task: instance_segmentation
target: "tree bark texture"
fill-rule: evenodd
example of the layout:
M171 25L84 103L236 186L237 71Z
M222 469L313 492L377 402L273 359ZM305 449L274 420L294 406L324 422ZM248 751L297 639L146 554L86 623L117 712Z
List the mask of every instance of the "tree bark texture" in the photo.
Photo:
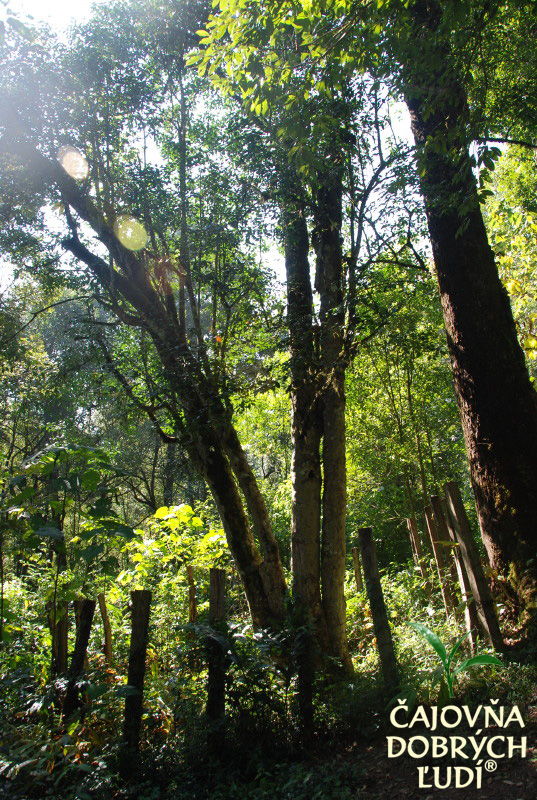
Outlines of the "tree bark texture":
M456 588L458 584L458 579L453 550L450 545L451 541L443 508L441 498L437 495L432 495L430 501L437 532L438 539L442 550L446 567L451 577L450 585L453 590L453 594L456 606L458 603L458 597L456 597Z
M508 296L500 280L483 221L468 149L471 139L465 89L454 68L449 45L442 38L442 7L433 0L424 0L411 6L413 24L402 66L406 98L417 148L421 182L438 280L451 361L482 536L493 567L510 579L522 606L537 608L537 529L535 523L537 508L537 401L517 336Z
M189 564L187 567L188 597L188 608L189 610L188 621L191 625L197 622L197 606L196 587L193 575L193 567Z

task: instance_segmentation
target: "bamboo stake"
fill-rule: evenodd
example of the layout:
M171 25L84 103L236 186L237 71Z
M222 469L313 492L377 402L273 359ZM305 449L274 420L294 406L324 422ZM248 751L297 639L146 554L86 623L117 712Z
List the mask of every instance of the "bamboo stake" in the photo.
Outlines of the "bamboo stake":
M491 594L489 590L480 560L478 550L473 538L470 526L462 500L459 488L455 482L449 482L443 485L451 522L462 554L471 590L475 600L478 616L485 636L496 649L500 651L504 649L504 644Z
M479 622L475 600L472 594L465 566L455 532L449 516L445 519L446 527L450 540L454 543L453 552L461 592L462 602L464 606L464 612L465 626L466 630L469 634L469 641L472 653L476 652L476 640L481 627ZM435 495L430 498L434 508L439 498Z

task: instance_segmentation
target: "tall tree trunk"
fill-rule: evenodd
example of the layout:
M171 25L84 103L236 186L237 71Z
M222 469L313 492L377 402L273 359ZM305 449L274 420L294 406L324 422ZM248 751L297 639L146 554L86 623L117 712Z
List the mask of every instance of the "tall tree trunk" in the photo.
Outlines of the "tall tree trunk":
M295 621L302 629L296 643L296 654L298 670L298 697L302 736L308 741L313 732L313 687L317 657L317 644L325 652L328 647L328 633L322 604L320 583L321 537L321 419L318 394L318 367L313 331L313 301L308 256L309 244L307 226L301 209L291 202L284 208L283 223L285 242L285 267L287 275L287 320L291 358L291 431L292 449L291 472L291 549Z
M413 18L412 35L407 47L403 72L407 102L418 153L422 187L439 286L455 384L482 535L492 566L509 577L522 606L537 608L536 516L537 510L537 400L517 337L509 300L499 278L482 217L469 153L468 110L464 87L454 69L448 44L442 43L442 7L432 0L414 3L411 10Z
M346 561L346 458L345 435L345 370L343 358L344 315L343 294L343 270L341 236L342 212L342 189L340 177L335 175L328 185L321 188L318 193L314 242L317 257L316 284L320 297L322 380L323 463L321 578L323 608L328 627L330 654L340 659L347 670L352 672L352 663L348 649L346 631L346 604L344 594L344 585Z
M314 624L319 642L326 647L327 633L320 592L320 552L321 476L320 454L321 422L318 395L318 373L312 323L313 305L308 254L309 244L306 222L299 208L289 203L284 213L285 259L287 278L287 316L290 338L291 363L292 447L291 479L292 483L292 564L294 601L305 621Z

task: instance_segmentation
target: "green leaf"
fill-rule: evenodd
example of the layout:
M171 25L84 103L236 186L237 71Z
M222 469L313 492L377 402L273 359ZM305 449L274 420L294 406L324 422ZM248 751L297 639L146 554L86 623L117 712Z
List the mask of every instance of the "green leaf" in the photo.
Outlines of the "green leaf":
M126 684L128 685L116 686L115 691L116 695L121 698L125 698L129 696L139 695L140 693L138 689L131 685Z
M163 506L163 507L158 508L154 514L155 519L164 519L169 515L170 511L170 510L167 506Z
M106 693L109 689L108 685L104 684L94 684L90 683L86 688L86 693L90 699L90 700L94 700Z
M461 644L473 631L471 630L464 634L455 644L449 654L447 661L447 666L449 670L449 668L452 661Z
M104 549L104 544L98 544L96 545L91 545L83 550L80 555L88 564L90 563L102 553Z
M90 468L83 473L81 480L81 486L85 489L91 491L95 491L97 487L101 477L99 471L93 468Z
M485 654L473 657L465 661L454 671L453 676L455 676L473 666L488 665L494 665L503 666L502 662L494 656Z
M445 647L437 635L421 623L414 623L410 622L409 625L415 629L418 633L424 637L437 653L445 667L446 666L447 658L447 653Z
M127 525L120 523L116 523L110 533L115 536L119 536L130 541L132 539L136 536L133 528Z

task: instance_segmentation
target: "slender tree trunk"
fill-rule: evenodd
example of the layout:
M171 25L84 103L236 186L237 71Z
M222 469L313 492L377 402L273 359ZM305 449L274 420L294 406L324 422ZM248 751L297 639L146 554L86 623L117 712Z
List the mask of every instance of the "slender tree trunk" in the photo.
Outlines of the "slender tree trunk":
M263 579L264 563L255 542L251 529L230 464L216 436L212 444L203 448L203 454L199 448L201 471L206 479L218 510L230 549L233 555L242 580L254 626L262 628L278 628L282 625L283 594L279 597L267 591ZM203 437L208 438L209 431Z
M420 571L421 576L424 582L425 592L429 598L431 595L431 587L425 559L422 550L420 537L416 522L414 518L407 518L407 526L411 543L414 560Z
M65 537L62 530L62 537L53 549L56 556L56 570L54 594L52 599L48 604L50 625L52 636L52 676L66 674L68 666L68 631L69 627L68 604L65 600L58 600L57 594L61 575L66 570L67 566L65 547ZM61 530L61 521L57 521L57 525Z
M346 557L346 457L345 434L345 370L343 358L344 315L343 298L343 274L341 236L342 212L342 190L340 178L333 178L333 186L322 187L318 194L316 226L314 240L317 259L316 286L320 296L322 375L322 400L323 444L322 448L323 468L321 572L322 602L328 629L330 653L341 660L346 670L352 672L352 663L348 649L346 631L346 606L344 592Z
M123 738L127 748L134 750L138 748L142 719L143 696L150 611L152 593L147 590L136 590L131 592L131 635L129 653L128 678L128 685L136 689L136 694L129 694L125 699Z
M79 704L78 691L78 680L87 658L87 650L96 604L94 600L84 599L80 601L79 612L79 623L77 627L77 633L75 646L68 674L68 680L67 689L62 709L62 716L67 720L71 714L75 711Z
M445 520L449 538L454 543L454 555L464 611L465 626L468 634L472 653L475 654L477 642L477 637L480 631L480 626L475 599L473 595L465 565L455 531L448 514ZM439 495L432 495L431 500L436 515L437 504L441 511Z
M320 529L321 507L321 472L320 457L321 423L318 395L318 368L314 345L312 324L313 306L308 253L309 246L306 222L299 208L289 206L284 213L285 259L287 278L287 317L290 336L291 363L292 447L291 479L292 487L292 545L293 597L305 624L313 624L322 647L327 644L327 633L320 592Z
M442 7L433 0L422 0L411 7L413 26L403 65L406 98L417 148L422 187L438 279L453 372L482 535L492 566L511 580L521 605L537 610L537 535L535 521L537 510L537 401L518 340L509 300L499 278L479 206L476 183L469 154L469 116L463 84L455 72L449 46L441 40Z

